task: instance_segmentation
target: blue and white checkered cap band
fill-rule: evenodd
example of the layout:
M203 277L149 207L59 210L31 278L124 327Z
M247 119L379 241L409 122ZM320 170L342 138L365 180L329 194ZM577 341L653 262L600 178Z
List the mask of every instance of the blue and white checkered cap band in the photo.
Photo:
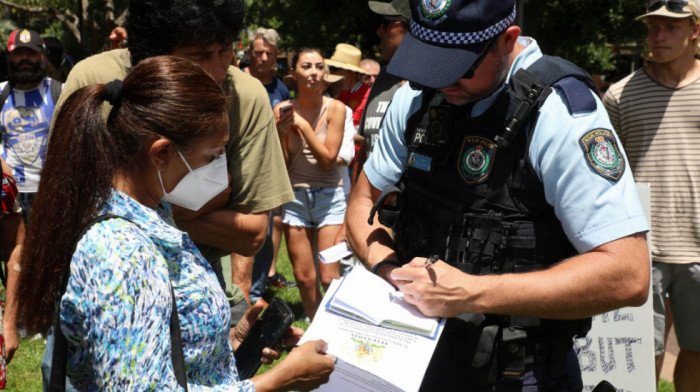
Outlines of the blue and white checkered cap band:
M420 25L412 19L410 25L411 32L415 37L423 41L443 45L465 46L484 42L497 35L510 25L512 24L516 16L516 7L514 6L513 10L509 16L497 23L481 31L462 33L445 32L433 30Z

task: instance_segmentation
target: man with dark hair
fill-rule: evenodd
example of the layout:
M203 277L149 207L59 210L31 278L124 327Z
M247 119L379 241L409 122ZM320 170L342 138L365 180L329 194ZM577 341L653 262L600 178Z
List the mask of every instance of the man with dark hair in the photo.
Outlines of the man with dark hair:
M45 157L49 131L54 111L55 104L54 100L60 90L61 82L47 77L46 47L42 38L37 32L27 29L18 29L11 34L8 43L9 81L0 84L1 97L0 102L0 132L2 139L0 146L0 154L10 167L20 193L18 197L22 210L23 219L26 225L29 218L33 201L39 186L40 175Z
M233 251L243 255L252 255L263 245L269 210L293 199L267 93L258 80L230 65L233 54L233 43L239 32L244 14L244 2L240 0L208 1L171 0L134 0L130 4L126 25L129 38L129 48L109 51L91 57L76 64L67 81L59 106L64 98L77 89L86 85L122 78L133 64L146 57L167 54L188 58L199 64L221 83L225 92L232 96L229 111L230 140L227 153L229 172L232 177L231 197L220 196L196 212L180 208L174 208L175 217L179 227L188 232L214 267L224 287L219 258Z
M410 81L396 92L382 123L379 138L358 179L348 207L348 240L366 267L396 286L410 303L427 316L448 318L420 389L426 391L582 391L583 384L572 338L587 334L591 316L625 306L640 306L648 297L650 269L646 239L647 224L625 156L589 75L563 59L543 56L535 40L520 36L520 28L513 24L516 16L516 0L410 0L411 27L388 66L388 72Z
M196 212L175 206L173 210L178 227L187 232L212 265L223 288L225 283L221 267L221 257L232 252L249 256L253 256L264 243L270 210L293 199L274 119L266 91L258 80L231 65L233 54L233 44L239 33L245 12L245 1L239 0L132 0L129 6L126 28L128 33L128 49L117 49L98 54L79 62L70 73L58 106L74 91L89 84L104 83L117 79L123 79L129 69L140 60L157 55L174 55L192 60L208 71L230 97L229 114L230 140L227 147L228 170L232 179L230 188ZM234 288L234 293L229 298L232 304L232 321L238 320L247 308L242 293ZM105 103L105 118L111 108Z

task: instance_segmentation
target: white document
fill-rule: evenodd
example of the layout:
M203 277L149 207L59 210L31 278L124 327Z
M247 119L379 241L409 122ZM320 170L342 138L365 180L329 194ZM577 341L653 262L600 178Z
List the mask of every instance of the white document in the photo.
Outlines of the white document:
M343 241L336 245L319 252L318 256L320 261L325 264L330 263L336 262L342 259L353 255L352 249L348 246L347 242Z
M396 329L403 330L431 337L437 332L439 319L425 316L414 306L404 301L401 292L397 290L389 283L364 268L354 268L346 274L342 280L338 289L330 300L329 310L370 323Z
M320 387L318 391L336 392L351 391L393 392L406 391L418 391L444 325L444 318L440 321L435 335L430 337L365 323L340 315L328 309L329 301L339 287L339 280L334 280L326 294L312 323L304 335L300 343L310 340L323 339L328 343L328 353L335 356L338 360L328 383Z

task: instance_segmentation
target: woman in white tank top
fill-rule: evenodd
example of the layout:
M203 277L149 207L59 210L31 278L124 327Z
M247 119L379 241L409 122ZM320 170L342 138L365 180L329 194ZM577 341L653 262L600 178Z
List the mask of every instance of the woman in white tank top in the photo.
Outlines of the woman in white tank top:
M342 80L331 80L322 55L318 49L301 49L293 59L290 75L297 88L297 97L279 104L274 109L277 126L288 170L289 177L295 194L295 200L283 205L282 221L288 250L306 314L312 320L322 299L314 264L314 249L321 250L331 247L343 222L346 206L341 179L337 169L337 158L343 137L345 116L345 105L337 100L324 96L325 89ZM332 279L339 277L339 263L319 264L320 282L326 290ZM317 242L314 246L314 236Z

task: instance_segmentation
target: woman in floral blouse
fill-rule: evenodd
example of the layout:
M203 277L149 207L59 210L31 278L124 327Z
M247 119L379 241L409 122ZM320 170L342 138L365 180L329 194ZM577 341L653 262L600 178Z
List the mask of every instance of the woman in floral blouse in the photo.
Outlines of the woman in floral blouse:
M181 58L165 56L144 60L134 67L123 81L85 87L72 94L58 114L27 237L28 247L24 248L20 278L20 316L29 332L48 331L56 302L60 303L59 322L67 344L67 376L76 389L89 391L102 390L183 390L176 380L171 353L170 317L179 317L188 390L266 391L270 390L311 389L326 381L335 364L332 357L323 353L326 344L321 341L307 343L292 351L278 366L249 380L239 380L233 353L262 309L253 307L229 335L229 305L212 269L187 235L174 226L169 202L194 210L205 210L222 206L229 194L225 154L228 132L227 100L217 82L198 66ZM105 100L112 105L106 125L101 115ZM96 216L107 214L117 216L89 225ZM177 314L172 313L172 286ZM291 340L298 340L299 331L292 331Z

